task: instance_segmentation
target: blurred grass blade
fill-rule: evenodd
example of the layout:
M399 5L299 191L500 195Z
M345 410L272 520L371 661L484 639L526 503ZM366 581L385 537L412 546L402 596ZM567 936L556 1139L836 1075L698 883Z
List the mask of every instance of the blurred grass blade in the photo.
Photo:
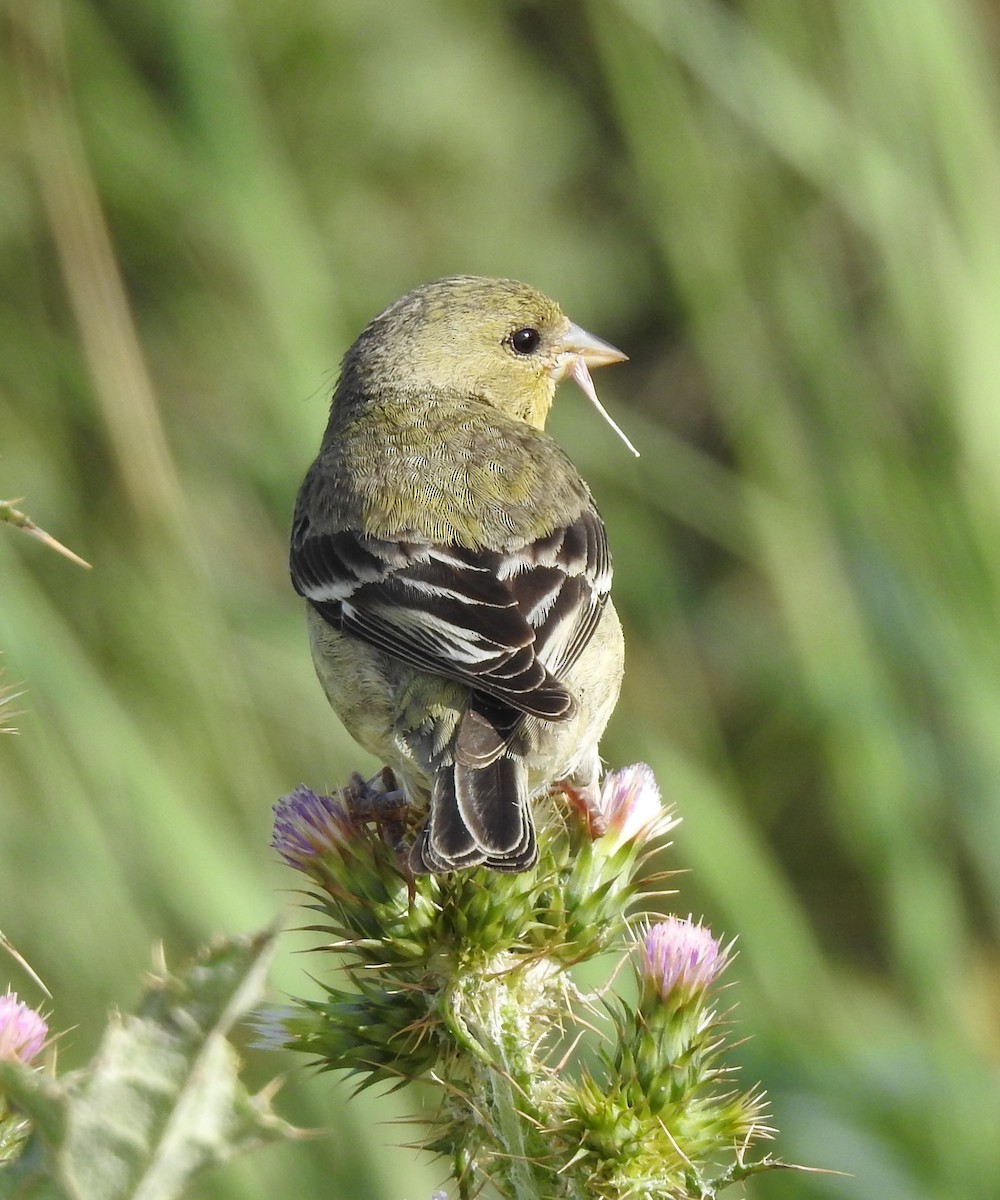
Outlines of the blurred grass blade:
M5 935L0 930L0 947L6 951L47 997L51 998L51 993L43 981L19 951L13 945Z

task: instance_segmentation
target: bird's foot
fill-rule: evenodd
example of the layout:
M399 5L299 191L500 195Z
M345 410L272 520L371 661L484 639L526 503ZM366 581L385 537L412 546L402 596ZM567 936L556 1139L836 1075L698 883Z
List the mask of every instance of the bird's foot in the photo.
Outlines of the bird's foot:
M601 807L599 797L599 789L592 786L575 786L565 779L554 784L553 791L562 794L574 812L584 824L590 837L596 840L607 832L607 819Z
M365 780L360 773L354 772L344 792L349 813L353 821L359 824L375 823L387 843L401 853L405 844L408 803L405 792L398 785L393 771L389 767L385 767L369 780Z

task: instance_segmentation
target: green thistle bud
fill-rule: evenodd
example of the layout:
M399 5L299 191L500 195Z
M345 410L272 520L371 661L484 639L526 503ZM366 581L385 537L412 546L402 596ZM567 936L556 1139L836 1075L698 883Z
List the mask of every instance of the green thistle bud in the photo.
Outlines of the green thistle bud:
M548 920L562 927L563 947L558 956L565 962L579 961L611 945L626 930L628 913L641 898L644 889L653 879L639 877L648 858L667 845L666 836L679 822L664 805L652 771L644 763L607 773L597 796L582 792L568 793L578 820L570 822L562 858L563 868Z
M705 926L671 915L648 930L639 947L640 998L635 1016L636 1037L632 1042L637 1082L645 1102L655 1114L684 1101L686 1097L717 1077L712 1065L721 1048L714 1012L709 1006L709 989L728 962L728 952Z
M729 959L729 947L723 947L708 929L688 919L669 917L648 929L638 944L639 1001L634 1010L619 999L609 1006L617 1037L614 1049L606 1054L604 1080L588 1076L569 1098L573 1127L592 1164L591 1183L593 1195L615 1196L643 1188L670 1197L714 1195L712 1180L736 1146L744 1145L753 1137L768 1137L761 1092L741 1094L720 1085L730 1072L717 1064L726 1042L711 1003L711 990Z

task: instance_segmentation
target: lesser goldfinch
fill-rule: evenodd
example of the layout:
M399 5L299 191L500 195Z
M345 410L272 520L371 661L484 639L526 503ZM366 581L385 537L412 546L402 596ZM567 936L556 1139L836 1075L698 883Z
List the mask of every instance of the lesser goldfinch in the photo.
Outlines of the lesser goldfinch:
M525 283L460 275L428 283L401 297L371 322L345 354L320 452L298 492L289 561L295 589L306 599L313 662L330 703L354 738L394 770L410 804L427 807L427 817L409 855L415 872L444 872L483 864L498 871L525 871L538 859L530 799L557 784L593 789L599 776L598 743L618 698L624 659L622 629L609 597L612 569L605 528L589 489L564 451L543 430L558 381L568 374L598 403L587 368L622 361L626 355L570 322L553 301Z

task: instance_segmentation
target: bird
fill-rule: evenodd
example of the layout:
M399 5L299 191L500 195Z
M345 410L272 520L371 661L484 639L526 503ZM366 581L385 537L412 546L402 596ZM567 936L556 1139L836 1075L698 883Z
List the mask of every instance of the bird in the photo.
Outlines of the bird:
M442 873L479 866L510 874L531 869L539 856L531 800L558 787L595 793L600 775L599 741L617 703L624 667L624 638L610 594L613 567L604 523L589 489L569 457L544 428L558 382L572 377L637 455L598 400L588 369L624 361L627 355L568 320L557 304L532 286L514 280L457 274L432 281L404 294L369 323L343 358L321 447L298 492L291 531L290 570L294 589L305 599L312 660L329 702L353 738L392 769L410 806L427 813L408 852L408 866L415 874Z

